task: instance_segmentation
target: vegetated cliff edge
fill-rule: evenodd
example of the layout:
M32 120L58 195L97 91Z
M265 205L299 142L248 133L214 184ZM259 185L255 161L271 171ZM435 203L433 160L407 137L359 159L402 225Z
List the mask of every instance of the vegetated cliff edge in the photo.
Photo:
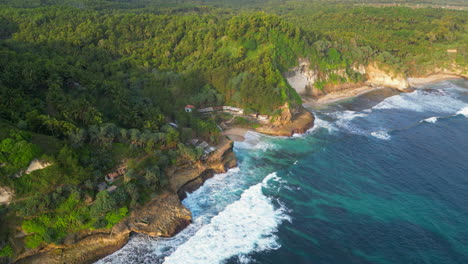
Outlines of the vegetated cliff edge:
M233 150L233 142L223 136L214 152L204 161L193 162L183 161L166 171L171 186L167 191L141 206L133 210L130 215L121 221L110 230L104 229L80 232L68 235L63 245L48 245L47 247L35 250L26 251L18 257L15 263L46 263L50 264L59 263L91 263L116 251L126 244L132 231L152 236L169 237L173 236L191 223L191 212L181 204L181 199L185 198L185 193L193 191L203 184L205 180L211 177L216 173L222 173L236 166L236 159Z
M354 65L351 70L364 76L364 80L360 82L342 82L333 84L331 81L319 89L316 84L321 80L327 79L327 75L312 67L310 62L306 59L299 59L299 66L295 67L285 74L290 85L302 96L309 96L315 99L319 99L334 93L362 89L367 86L367 90L377 87L387 87L396 89L403 92L411 91L412 87L434 81L452 78L468 78L468 69L453 65L449 68L436 68L422 76L417 76L411 77L407 76L403 73L398 73L376 62L372 62L367 65ZM343 79L348 79L347 73L346 69L337 69L330 72Z

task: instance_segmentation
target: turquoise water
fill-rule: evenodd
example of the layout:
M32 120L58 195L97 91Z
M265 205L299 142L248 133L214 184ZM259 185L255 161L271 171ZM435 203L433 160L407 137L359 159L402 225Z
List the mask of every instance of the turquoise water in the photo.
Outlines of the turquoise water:
M156 239L137 234L123 249L99 262L104 263L344 263L468 263L468 81L457 80L438 83L408 94L396 94L385 99L389 94L384 89L320 109L311 109L317 117L316 126L305 135L291 138L272 138L250 133L246 142L236 143L235 148L239 161L239 167L209 180L182 202L193 212L195 222L173 239Z

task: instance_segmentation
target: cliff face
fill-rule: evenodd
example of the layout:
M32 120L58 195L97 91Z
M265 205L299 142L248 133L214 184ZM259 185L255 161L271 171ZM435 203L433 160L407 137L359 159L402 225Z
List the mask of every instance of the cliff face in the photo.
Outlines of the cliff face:
M332 70L329 74L321 73L316 69L312 68L310 62L301 58L297 67L291 69L285 76L289 84L302 96L310 96L314 98L320 98L332 93L350 90L365 86L381 86L393 88L406 92L411 90L411 86L415 86L434 81L453 78L468 78L468 68L453 64L446 67L435 68L420 76L409 77L401 73L396 73L375 62L370 63L367 65L354 65L351 70L365 76L365 82L351 82L336 84L327 84L322 89L318 89L314 86L319 79L328 79L330 73L337 75L348 80L347 72L343 69Z
M366 68L367 83L376 86L383 86L393 88L395 88L399 90L404 91L409 88L409 84L406 77L401 74L392 73L391 71L385 70L381 68L375 63L370 63Z
M124 246L127 242L132 231L152 236L169 237L173 236L191 223L191 212L180 203L186 192L190 192L202 185L205 180L215 174L224 172L228 169L236 166L236 160L233 150L233 142L223 137L221 141L216 147L216 151L203 162L192 164L187 161L167 170L170 183L170 190L158 196L147 203L133 210L129 216L120 222L110 230L95 230L70 234L63 245L49 245L43 249L27 251L17 258L16 263L66 264L91 263L110 254Z
M349 82L337 84L327 84L321 89L316 88L315 85L320 75L322 79L327 79L330 74L321 73L316 69L311 68L310 62L304 59L299 59L299 66L292 69L289 72L285 74L289 84L301 95L310 96L317 98L325 95L331 93L361 87L366 85L392 87L404 91L409 88L409 84L405 76L401 74L396 74L379 66L377 63L372 63L366 66L364 65L356 65L351 69L355 72L364 75L366 80L365 82ZM330 72L345 79L349 79L345 69L337 69Z

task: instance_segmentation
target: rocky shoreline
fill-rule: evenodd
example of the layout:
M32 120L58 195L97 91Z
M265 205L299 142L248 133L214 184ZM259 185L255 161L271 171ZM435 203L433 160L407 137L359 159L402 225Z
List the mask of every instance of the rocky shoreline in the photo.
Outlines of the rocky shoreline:
M169 189L155 198L133 210L130 215L109 230L104 229L78 232L68 236L63 245L49 245L44 248L27 251L17 257L15 263L92 263L122 248L128 241L132 232L140 233L156 237L170 237L175 235L190 224L192 219L191 213L181 202L187 194L196 190L208 179L218 173L222 173L236 166L236 159L233 149L233 141L243 141L245 133L251 130L273 136L291 136L296 133L304 133L314 125L314 115L301 106L293 110L286 104L281 109L282 114L254 129L232 127L222 132L226 137L222 137L216 147L216 151L205 160L196 162L183 161L165 171L169 179ZM370 77L371 81L357 84L344 84L328 87L324 90L312 92L310 101L302 92L305 102L317 105L324 104L356 96L377 89L381 86L389 86L404 92L411 91L412 87L448 79L461 78L467 78L466 75L447 73L437 73L418 78L404 78L403 76L387 77L383 71L370 67L367 72L371 69Z
M110 230L105 229L86 231L70 234L62 245L49 245L44 248L25 252L16 259L15 263L51 264L58 263L76 264L81 263L92 263L122 248L128 241L132 232L140 233L156 237L171 237L175 235L191 223L191 213L181 202L187 192L192 192L201 186L205 180L217 173L222 173L237 165L235 155L233 151L233 142L223 136L216 147L216 151L205 161L193 163L184 161L167 170L167 174L170 181L170 189L154 198L145 204L133 210L130 215L121 221Z
M288 122L271 123L273 124L264 125L255 129L255 131L265 134L275 136L285 136L289 137L295 134L301 134L305 133L308 129L312 128L314 124L314 115L305 109L301 109L300 113L296 113Z

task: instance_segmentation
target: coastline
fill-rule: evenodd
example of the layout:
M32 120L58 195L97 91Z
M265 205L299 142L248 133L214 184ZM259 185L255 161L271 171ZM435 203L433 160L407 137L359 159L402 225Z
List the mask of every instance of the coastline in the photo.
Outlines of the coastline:
M328 104L348 99L362 95L372 91L388 88L384 86L362 85L364 86L331 92L324 95L315 97L309 96L302 98L304 103L303 105L309 106L313 108L319 108ZM466 77L461 75L445 73L437 73L435 74L431 74L425 77L409 77L407 78L409 86L407 92L413 91L414 88L447 80L462 79L466 79ZM232 140L238 142L243 142L245 139L245 134L249 131L262 133L262 131L255 129L232 126L225 130L223 134ZM403 92L402 90L398 89L399 91Z
M192 222L192 214L181 202L185 197L186 192L192 192L197 189L208 179L219 173L224 173L229 169L237 166L237 161L233 149L233 142L226 137L222 137L215 150L204 162L192 162L185 159L166 171L169 181L170 188L143 204L136 207L130 214L110 229L99 229L82 231L68 235L62 245L50 244L42 248L24 252L15 259L14 263L35 263L39 264L46 263L50 264L69 263L77 264L84 263L93 263L111 254L125 246L130 238L131 233L140 233L155 237L173 237Z
M130 237L131 232L143 233L151 236L166 237L171 237L175 235L191 223L191 213L180 203L184 198L185 192L191 192L199 188L209 178L218 173L224 172L228 169L236 166L236 159L233 149L233 141L241 142L245 140L245 134L250 131L263 133L262 129L272 132L266 134L280 136L290 136L295 133L303 133L314 125L313 115L304 108L291 120L285 124L274 126L269 124L256 129L251 129L232 126L222 133L231 140L225 139L219 144L218 151L204 163L188 164L175 168L170 172L172 191L154 199L132 212L131 216L117 224L112 230L99 230L84 234L75 234L62 246L52 245L38 252L17 259L15 263L91 263L113 253L125 245ZM362 86L360 87L327 94L316 101L316 105L324 105L334 102L352 98L383 87ZM451 75L433 75L423 78L418 78L417 85L423 85L450 79L459 79L464 77ZM312 119L305 117L298 124L294 124L298 116L313 116Z
M273 122L265 124L255 128L249 128L234 126L232 126L223 131L223 134L231 140L237 142L243 142L245 139L245 134L250 131L272 136L284 136L289 137L295 134L303 134L308 130L313 127L315 118L313 114L306 109L302 107L300 111L293 116L290 120L276 124Z
M421 86L429 84L435 83L446 80L461 79L466 79L466 77L454 74L438 73L436 74L432 74L428 76L424 77L409 77L408 80L410 86L415 87Z
M316 107L322 106L328 104L335 102L352 98L366 93L372 91L384 88L385 87L374 87L369 85L365 85L360 87L328 93L323 96L316 98L311 97L309 98L304 98L304 104Z

